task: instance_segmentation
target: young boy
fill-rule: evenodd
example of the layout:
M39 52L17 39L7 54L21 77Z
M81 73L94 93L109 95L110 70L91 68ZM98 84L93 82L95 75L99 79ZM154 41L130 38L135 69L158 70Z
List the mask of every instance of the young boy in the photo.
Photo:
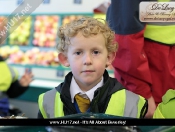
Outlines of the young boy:
M117 51L117 44L114 40L114 32L109 28L107 24L90 17L84 17L59 28L58 35L60 39L60 43L58 45L59 54L58 57L60 62L65 66L71 68L71 72L66 75L64 82L54 89L40 95L38 101L39 105L39 109L38 118L54 118L74 114L88 112L109 114L119 116L138 118L143 118L147 110L147 101L142 97L124 89L123 87L116 79L109 77L108 72L104 69L111 64L115 56L115 52ZM83 105L87 109L82 110L81 104L83 103L82 98L86 98L86 102Z

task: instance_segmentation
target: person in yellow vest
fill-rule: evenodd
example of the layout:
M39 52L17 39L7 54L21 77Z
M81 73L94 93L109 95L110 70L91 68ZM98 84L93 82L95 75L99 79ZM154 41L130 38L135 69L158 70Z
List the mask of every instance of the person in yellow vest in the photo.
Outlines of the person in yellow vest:
M158 105L154 113L153 118L175 118L175 90L173 89L169 89L166 93L162 98L162 102Z
M33 74L27 70L25 72L19 80L18 77L18 71L12 67L8 65L2 56L0 56L0 116L4 117L5 116L11 116L10 114L16 115L15 114L19 111L15 111L16 109L12 112L9 105L9 98L15 98L19 96L25 92L27 90L30 83L33 79ZM3 39L1 35L0 38L0 46L2 46L4 39L5 41L5 36ZM0 24L0 30L1 32L4 28L4 25Z
M117 44L114 40L114 33L108 26L106 22L102 22L97 19L89 17L82 17L81 19L75 20L68 24L61 26L58 31L58 34L60 41L57 46L59 52L58 57L61 64L67 67L70 67L71 71L66 75L63 83L62 83L54 89L40 95L38 100L39 110L38 114L38 118L55 118L73 114L88 112L97 113L102 113L119 116L126 117L139 118L143 118L147 110L147 100L144 98L127 90L114 78L109 77L108 72L104 69L111 64L115 56L115 53L117 49Z
M0 58L0 92L0 116L9 116L10 112L10 110L8 98L15 98L19 96L25 92L27 90L30 83L33 79L33 75L32 72L28 72L28 70L26 70L23 76L18 80L18 71L8 65L0 55ZM11 113L14 114L16 113Z

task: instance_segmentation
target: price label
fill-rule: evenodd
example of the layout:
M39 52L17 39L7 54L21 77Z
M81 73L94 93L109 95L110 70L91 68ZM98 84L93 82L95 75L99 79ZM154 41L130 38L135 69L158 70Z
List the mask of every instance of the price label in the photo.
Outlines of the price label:
M23 1L25 0L17 0L17 5L19 5L23 4Z
M64 71L62 70L58 70L57 73L57 77L64 77Z
M49 4L50 2L50 0L43 0L43 4Z
M74 4L81 4L82 2L82 0L74 0Z

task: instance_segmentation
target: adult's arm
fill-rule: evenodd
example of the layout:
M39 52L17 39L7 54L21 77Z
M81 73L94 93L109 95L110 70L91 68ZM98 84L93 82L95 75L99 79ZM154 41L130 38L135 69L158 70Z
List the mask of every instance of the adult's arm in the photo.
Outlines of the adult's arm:
M6 95L7 94L9 98L15 98L23 94L28 88L28 86L25 87L21 86L18 80L16 80L16 81L12 83L8 90L6 91Z
M148 99L148 111L146 115L147 118L151 118L153 114L156 107L154 99L152 96L150 87L152 82L150 71L148 64L148 61L144 51L144 30L146 25L145 23L141 23L139 19L139 4L142 0L111 0L111 4L109 8L108 9L107 16L107 20L109 24L110 27L115 31L116 41L118 42L119 46L118 52L116 53L116 57L113 63L113 65L115 69L115 76L127 89Z
M139 19L139 4L142 0L112 0L111 3L110 7L108 9L107 16L107 20L111 28L115 31L116 37L116 41L118 42L119 46L118 52L116 53L116 57L113 63L113 65L115 69L115 76L127 89L144 97L148 99L152 96L150 87L151 83L151 77L147 58L144 51L144 35L145 23L141 23Z

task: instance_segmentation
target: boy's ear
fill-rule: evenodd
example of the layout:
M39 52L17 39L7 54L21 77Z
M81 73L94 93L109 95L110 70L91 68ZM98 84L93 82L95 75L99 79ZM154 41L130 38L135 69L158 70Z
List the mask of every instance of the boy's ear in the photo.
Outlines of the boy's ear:
M67 67L71 66L70 65L68 61L68 60L67 56L63 53L59 53L58 56L58 58L61 64Z
M112 52L108 54L107 59L106 67L107 67L112 64L113 60L115 59L116 53L117 52Z

